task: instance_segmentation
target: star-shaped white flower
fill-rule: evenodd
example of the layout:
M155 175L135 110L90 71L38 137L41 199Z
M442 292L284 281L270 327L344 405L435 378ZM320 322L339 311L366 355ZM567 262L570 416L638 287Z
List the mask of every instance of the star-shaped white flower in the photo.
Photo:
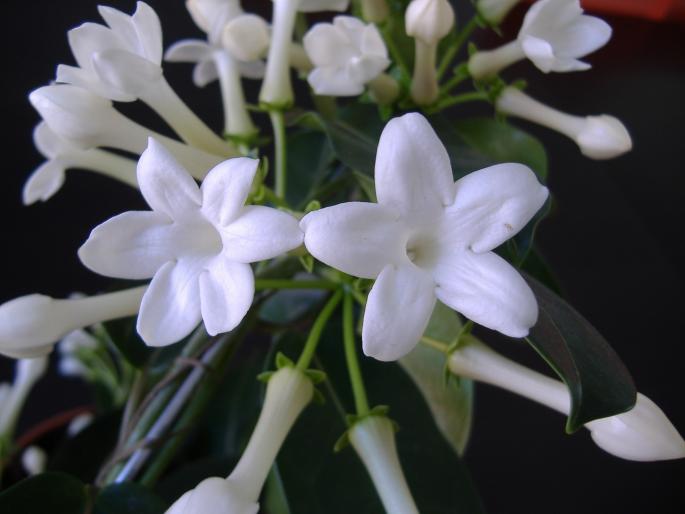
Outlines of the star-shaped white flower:
M365 353L381 360L395 360L409 352L422 336L437 298L474 321L513 337L524 337L537 318L537 303L529 287L515 269L491 251L518 232L544 203L549 194L530 169L520 164L500 164L474 172L454 182L447 152L425 118L414 112L390 121L382 133L377 152L375 175L378 203L349 202L312 212L301 221L307 249L319 260L351 275L376 280L368 298L364 317L362 338Z
M315 67L308 76L308 82L318 95L351 96L362 94L366 84L378 76L389 66L388 51L378 30L374 24L366 24L352 16L336 16L332 23L318 23L306 34L303 40L305 51Z
M272 208L245 205L258 164L257 160L246 158L229 159L209 171L200 188L165 148L152 138L140 159L137 172L141 192L153 211L130 211L114 217L94 229L89 238L79 251L79 257L86 266L102 275L130 279L153 278L141 302L137 328L144 341L151 346L167 345L182 339L203 319L209 335L229 331L238 325L250 307L254 293L254 278L250 263L275 257L300 245L303 236L294 217Z

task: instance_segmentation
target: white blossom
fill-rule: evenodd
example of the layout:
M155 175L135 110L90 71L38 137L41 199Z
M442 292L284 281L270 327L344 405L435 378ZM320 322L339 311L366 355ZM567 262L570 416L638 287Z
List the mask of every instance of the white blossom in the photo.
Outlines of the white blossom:
M596 17L584 15L579 0L540 0L531 6L525 17L517 39L494 50L477 52L469 58L468 68L473 78L480 79L491 77L504 68L526 57L543 72L566 72L586 70L590 68L589 64L578 59L600 48L611 38L612 29L607 23Z
M629 133L621 121L614 117L606 114L582 117L570 115L551 108L530 97L514 87L507 87L500 94L496 101L496 108L500 113L525 119L539 124L561 133L574 140L579 147L583 155L593 159L610 159L628 152L632 147L632 141Z
M395 441L395 429L392 422L384 416L371 415L355 423L348 431L349 441L364 464L380 497L387 514L418 514L419 512L410 491L401 467Z
M84 264L95 272L111 277L133 279L153 278L142 300L137 326L138 332L147 344L157 346L174 343L189 334L202 319L210 335L232 330L242 319L251 305L254 293L254 278L250 263L275 257L300 245L303 237L295 218L278 210L261 206L244 206L258 166L258 160L246 158L229 159L213 168L207 175L200 189L188 173L160 143L150 138L147 150L142 154L138 166L138 180L142 194L153 211L129 211L114 217L94 229L86 242L79 250L79 256Z
M40 294L32 294L13 299L0 305L0 354L15 358L27 358L36 357L50 353L55 343L74 330L105 321L135 315L138 311L146 286L129 289L85 298L56 299Z
M272 29L272 39L267 60L267 67L259 98L260 102L268 106L281 109L290 105L293 100L293 91L289 73L290 65L290 51L297 12L334 11L345 11L349 4L349 0L273 0Z
M470 174L454 183L448 153L424 117L412 112L390 121L382 133L376 158L375 179L378 204L357 202L344 203L309 213L301 222L307 249L319 260L348 274L377 280L369 295L364 316L362 339L365 353L381 360L395 360L409 352L419 340L427 324L437 298L474 321L513 337L524 337L537 318L537 304L532 292L518 272L492 250L521 230L546 200L548 193L531 170L520 164L500 164Z
M135 176L135 161L106 151L95 149L83 150L61 138L50 129L45 122L41 122L36 127L33 134L34 143L40 152L47 160L33 172L25 184L22 195L24 204L28 205L38 201L46 201L60 189L64 182L66 169L76 168L96 172L119 180L137 188L137 182Z
M613 416L592 421L585 425L596 444L609 453L626 460L649 461L685 458L685 442L660 408L644 395L638 393L636 404L630 411ZM472 337L467 343L450 354L448 361L449 370L457 375L497 386L533 400L566 415L570 412L571 403L568 390L565 384L520 365L498 354Z
M256 514L260 508L258 502L260 493L277 455L287 435L302 411L311 401L313 394L313 386L311 380L303 373L297 369L285 366L271 376L267 385L265 399L259 418L244 452L235 468L227 479L215 477L204 480L195 488L185 493L167 510L166 514Z
M311 28L303 38L304 49L315 68L308 74L308 81L317 95L347 96L358 95L362 93L366 84L378 76L389 66L388 51L378 30L374 24L366 24L352 16L336 16L332 23L318 23Z
M155 133L131 120L115 110L111 102L85 89L76 86L63 84L40 87L29 94L29 99L34 108L40 113L50 130L73 146L85 150L101 146L112 147L136 154L143 153L148 137L152 136L161 141L188 170L197 178L203 178L207 170L224 159L220 156L211 154Z
M179 98L164 78L161 66L162 52L162 36L160 22L154 10L143 2L138 2L136 12L130 16L110 7L100 6L98 10L108 26L91 23L86 23L70 31L68 35L72 50L79 67L60 65L57 71L56 81L75 85L87 89L104 98L119 101L142 100L158 113L186 142L206 151L226 157L234 153L233 148L210 130Z

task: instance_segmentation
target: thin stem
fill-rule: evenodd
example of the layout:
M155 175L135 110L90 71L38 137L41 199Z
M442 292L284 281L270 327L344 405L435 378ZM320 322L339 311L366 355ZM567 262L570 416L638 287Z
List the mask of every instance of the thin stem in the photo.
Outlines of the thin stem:
M283 111L276 109L271 109L269 113L273 129L275 145L275 190L276 196L283 199L286 194L287 170L287 155L286 138Z
M469 77L468 73L463 73L461 74L456 74L447 81L441 86L440 91L441 96L446 95L458 85L460 84Z
M274 289L317 289L334 290L338 287L335 283L324 280L303 280L281 279L256 279L255 284L255 290Z
M343 294L343 290L338 290L328 301L319 314L313 324L301 355L296 364L296 368L302 371L307 370L314 355L314 354L322 333L330 317L342 299Z
M473 91L446 98L438 103L436 106L427 110L428 113L433 113L438 112L452 106L464 103L476 101L489 101L490 99L486 92L478 91Z
M409 77L410 73L409 67L403 57L393 38L392 30L393 18L389 17L386 22L382 24L381 30L383 35L384 40L393 60L401 70L403 75Z
M456 39L448 48L445 52L440 62L437 73L438 80L440 80L448 68L450 64L462 46L472 33L478 26L478 19L475 15L459 32Z
M422 336L420 342L442 353L447 353L448 345L444 343L434 339L427 336Z
M350 293L346 293L343 302L343 336L346 361L354 398L356 411L359 416L367 415L370 409L361 371L357 357L354 330L354 325L353 298Z

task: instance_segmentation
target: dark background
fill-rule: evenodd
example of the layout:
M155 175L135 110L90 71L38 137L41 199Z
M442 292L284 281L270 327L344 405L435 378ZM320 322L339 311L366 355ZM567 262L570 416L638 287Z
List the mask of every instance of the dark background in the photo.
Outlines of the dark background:
M522 123L514 122L538 135L548 148L550 163L549 185L557 201L553 215L542 224L537 242L556 273L569 300L606 336L631 370L640 391L658 403L681 432L685 431L683 337L683 282L685 203L683 152L685 148L685 68L683 26L603 16L614 26L614 36L608 46L589 57L595 68L583 73L541 75L529 63L520 63L506 73L507 78L526 77L532 95L565 111L580 114L610 113L623 120L634 138L634 151L612 161L592 161L580 155L575 145L559 135ZM73 63L64 33L85 20L100 21L93 1L12 0L4 3L3 56L3 179L0 227L2 237L0 302L34 291L62 297L76 290L92 294L109 283L107 279L93 275L79 264L75 251L95 225L120 211L145 207L137 192L112 181L82 172L68 172L65 187L47 203L23 208L19 196L25 177L43 161L31 142L31 131L39 118L28 103L27 92L52 80L57 63ZM593 445L586 430L570 437L564 434L562 417L519 397L486 386L478 387L474 435L466 458L489 510L494 513L679 513L685 511L684 462L634 463L611 457ZM52 377L38 385L21 426L85 401L77 383ZM222 121L217 87L197 90L191 85L189 65L169 65L164 72L185 101L218 130ZM180 1L149 0L162 19L166 47L180 38L200 36ZM482 31L477 34L483 48L491 48L513 37L524 9L518 9L504 28L504 38ZM540 365L531 349L508 341L497 348L529 365ZM151 127L164 130L161 124L143 108L126 106L127 111L143 115ZM133 0L106 2L129 13L134 10ZM0 376L7 377L12 369L9 360L0 360ZM253 96L259 83L247 82ZM259 1L260 9L269 8L269 2ZM410 475L424 470L407 470Z

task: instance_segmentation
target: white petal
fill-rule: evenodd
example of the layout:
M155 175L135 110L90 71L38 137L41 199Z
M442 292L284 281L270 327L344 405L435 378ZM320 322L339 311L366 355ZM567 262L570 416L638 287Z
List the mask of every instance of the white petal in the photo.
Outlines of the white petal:
M519 232L542 206L548 197L548 190L538 182L536 175L526 166L514 163L506 163L493 166L468 174L456 182L456 194L454 203L445 210L445 216L438 232L442 244L448 247L452 246L469 247L476 253L486 252L495 248Z
M162 31L160 21L155 11L149 5L144 2L138 1L136 10L132 17L140 45L142 50L141 55L157 65L161 64L163 50L162 43Z
M223 47L229 51L233 56L240 61L249 62L262 58L268 50L270 41L270 30L268 24L262 17L252 14L245 14L236 17L224 26L221 39Z
M376 156L375 175L376 191L379 203L397 208L407 218L429 220L439 214L443 208L453 202L455 189L449 158L445 148L425 118L417 113L409 113L389 121L381 135Z
M57 70L55 80L58 83L70 84L87 90L101 97L116 101L126 102L130 102L137 99L135 95L128 94L120 90L102 82L99 76L92 70L85 70L81 68L59 64Z
M182 259L176 262L168 262L158 270L143 297L137 322L137 330L146 344L153 346L165 346L176 342L184 338L198 325L201 320L198 276L201 271L196 261Z
M253 180L259 165L259 160L243 157L226 160L210 170L201 185L202 201L202 210L206 217L221 225L226 225L236 217L243 207L251 188Z
M212 336L232 330L241 322L249 309L254 296L254 278L252 270L249 264L232 262L220 256L215 259L199 277L200 297L202 317L207 331Z
M436 294L439 300L477 323L512 337L525 337L537 320L538 311L536 299L529 287L518 272L506 261L493 253L476 254L469 250L442 255L433 272L433 276L437 285Z
M109 86L130 95L137 97L154 84L162 75L161 67L146 59L127 51L117 50L107 50L93 55L93 66L100 80Z
M364 353L379 360L386 361L397 360L411 351L419 341L427 325L436 301L435 284L430 275L412 264L408 263L397 266L389 265L383 269L369 294L364 315L362 335Z
M300 0L298 6L298 11L303 12L335 11L339 11L341 12L347 10L349 4L349 0Z
M521 46L526 56L532 61L534 65L542 71L547 73L553 70L557 59L554 54L554 50L551 44L547 41L533 36L527 35L521 39Z
M600 19L592 16L581 16L572 23L565 27L563 31L555 35L554 42L555 53L561 56L578 57L584 56L604 46L610 40L612 33L611 25Z
M308 75L307 79L314 92L319 95L338 96L355 96L361 94L364 90L364 83L353 79L346 68L330 67L319 67L312 70Z
M210 57L212 50L210 46L205 41L192 39L187 39L176 42L168 48L164 56L164 60L171 62L186 62L197 63Z
M79 257L85 266L100 274L117 278L140 279L150 278L168 261L176 259L183 244L183 239L177 226L164 214L152 211L130 211L111 218L94 229L88 239L81 247L78 252Z
M388 57L388 51L380 33L376 26L373 24L369 24L364 27L361 39L361 44L360 48L363 54L365 55L381 57L387 59Z
M52 159L45 162L34 171L25 184L22 193L22 197L24 205L29 205L34 203L39 200L46 201L56 193L63 185L65 178L65 169L63 164L60 160Z
M181 218L188 211L199 209L201 202L201 194L197 185L188 172L178 163L167 149L153 138L149 138L147 148L140 157L137 168L137 177L140 189L145 199L152 209L163 213L173 219Z
M218 72L213 59L208 59L199 62L194 68L192 76L194 84L199 87L204 87L208 84L218 79Z
M219 228L224 246L223 255L237 262L250 263L272 258L291 250L302 244L303 234L299 227L297 219L289 214L272 208L260 206L248 206L243 209L237 218L225 227Z
M35 128L33 134L33 142L36 147L45 158L54 158L65 153L76 150L77 148L66 140L58 136L55 132L51 130L45 122L41 121Z
M351 78L358 83L363 85L369 82L375 78L387 68L390 63L390 60L380 57L368 56L364 56L355 60L354 60L348 68L348 73Z
M240 61L237 63L241 76L250 79L255 79L253 80L262 79L264 76L266 67L265 62L261 60L256 60L258 61L244 62Z
M203 480L193 489L182 495L164 514L257 514L259 507L255 500L246 496L245 487L228 479L213 477Z
M303 43L305 51L315 67L344 66L352 59L358 56L358 52L356 48L352 46L346 34L336 27L327 23L318 23L304 36Z
M366 278L376 278L389 263L399 264L407 260L405 247L407 238L403 224L399 220L399 215L394 210L374 203L348 202L311 212L302 219L300 225L305 234L305 245L310 253L321 262L354 276Z
M68 31L68 39L73 54L79 66L85 70L92 70L91 58L93 54L99 52L110 49L115 49L128 50L121 38L111 30L101 25L89 22Z
M131 16L123 12L108 6L98 5L98 12L112 30L124 41L125 41L131 50L135 50L137 47L138 36L133 22Z

